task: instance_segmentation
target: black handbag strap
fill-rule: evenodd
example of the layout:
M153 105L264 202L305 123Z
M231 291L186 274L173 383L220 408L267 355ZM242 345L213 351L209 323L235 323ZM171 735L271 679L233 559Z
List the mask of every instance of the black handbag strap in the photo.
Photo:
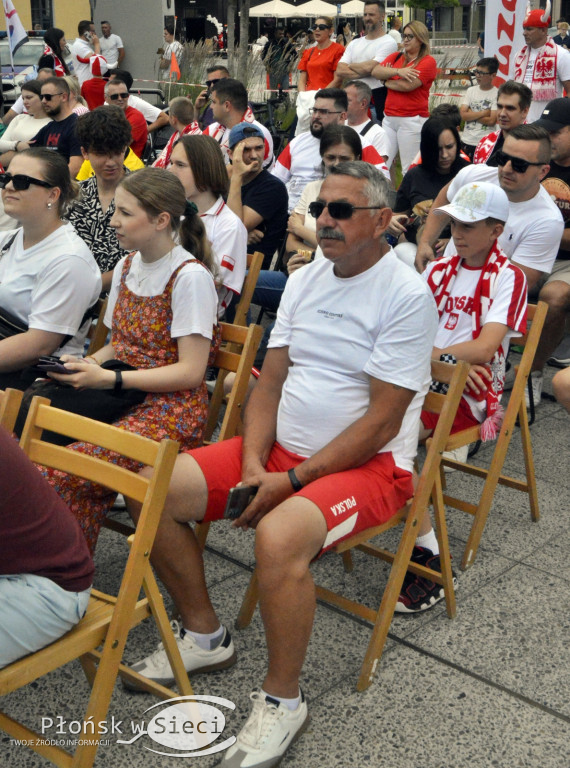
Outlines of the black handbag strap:
M369 122L368 122L360 133L360 136L364 136L371 128L375 124L373 120L369 120Z

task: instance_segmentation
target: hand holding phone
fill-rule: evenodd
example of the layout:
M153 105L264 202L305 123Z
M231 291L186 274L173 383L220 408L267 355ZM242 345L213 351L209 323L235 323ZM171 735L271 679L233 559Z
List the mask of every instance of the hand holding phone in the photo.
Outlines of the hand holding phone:
M54 372L62 374L71 374L76 372L65 367L58 357L54 356L41 356L36 367L45 372Z
M228 496L224 513L224 518L234 520L240 517L243 512L251 502L255 496L258 490L258 486L240 485L230 489Z

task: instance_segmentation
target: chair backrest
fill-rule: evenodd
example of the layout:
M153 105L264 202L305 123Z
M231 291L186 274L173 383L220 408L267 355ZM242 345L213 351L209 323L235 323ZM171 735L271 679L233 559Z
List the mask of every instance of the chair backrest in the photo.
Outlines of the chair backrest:
M96 322L92 324L87 335L89 340L88 355L93 355L105 345L108 330L103 321L107 307L108 302L108 298L100 299L96 302L95 313L97 317Z
M0 425L5 428L8 432L13 432L14 427L18 414L23 395L23 391L8 388L5 390L0 390Z
M252 298L257 282L261 268L264 256L261 252L255 252L252 254L247 254L247 260L248 272L244 281L239 301L236 309L233 324L242 326L246 325L246 320Z
M213 365L218 368L219 372L214 390L210 402L209 416L204 435L204 440L209 441L218 421L220 408L224 398L224 381L227 374L231 372L235 373L234 381L230 392L226 399L226 409L219 436L220 441L234 436L241 419L242 410L248 387L251 370L262 335L263 329L257 325L246 327L225 323L220 323L223 346L219 349Z
M528 304L527 311L527 320L528 320L526 333L522 336L511 338L510 345L515 346L524 347L525 349L519 368L523 365L523 359L526 364L525 356L530 357L529 366L529 371L533 361L536 348L538 344L548 309L548 305L544 301L540 301L536 304Z

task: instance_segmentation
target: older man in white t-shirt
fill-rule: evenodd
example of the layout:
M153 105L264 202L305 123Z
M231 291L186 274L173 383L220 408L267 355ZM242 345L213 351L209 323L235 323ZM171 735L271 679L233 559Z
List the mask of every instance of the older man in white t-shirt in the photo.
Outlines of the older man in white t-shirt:
M220 624L207 593L202 557L189 521L222 518L229 489L240 483L257 491L233 526L256 529L256 562L261 608L269 654L269 668L261 689L252 693L253 711L235 743L225 753L220 766L275 766L308 723L307 705L298 681L311 633L315 604L314 586L309 571L310 562L342 539L389 519L413 492L412 475L422 402L430 382L430 356L437 325L437 314L431 293L420 276L401 262L381 238L390 220L388 181L368 163L340 163L323 182L315 210L318 236L325 257L292 274L285 289L263 370L248 404L244 436L179 455L151 558L166 587L175 598L184 628L177 639L187 671L222 669L234 663L236 655L228 630ZM138 673L165 683L173 677L165 651L161 649L133 667Z
M375 1L365 2L363 18L364 28L366 32L366 36L354 38L347 47L337 66L336 74L344 79L361 80L369 86L372 92L375 116L380 124L382 121L387 90L383 82L371 76L372 69L390 54L395 52L398 48L396 41L384 31L385 7L383 3Z

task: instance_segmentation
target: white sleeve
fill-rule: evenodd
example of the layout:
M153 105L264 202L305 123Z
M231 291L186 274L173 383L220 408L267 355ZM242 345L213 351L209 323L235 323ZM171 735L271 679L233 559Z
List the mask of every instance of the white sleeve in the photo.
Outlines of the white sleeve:
M155 106L150 104L145 100L133 94L130 94L128 102L129 106L136 108L141 112L148 123L152 123L156 121L162 110Z
M112 318L115 304L118 296L125 257L123 257L115 266L113 272L111 288L109 292L107 308L104 319L105 326L110 329L112 328Z
M24 105L22 96L19 96L15 102L12 106L11 109L18 114L23 114L24 112Z
M308 215L308 209L309 203L314 201L314 194L308 194L314 192L314 187L310 181L304 188L300 198L294 208L293 212L304 216Z
M75 335L80 327L83 316L91 304L98 276L86 269L83 261L72 254L66 254L54 258L39 275L31 295L31 309L28 322L30 328L71 335Z
M339 63L344 63L349 64L353 62L352 52L354 48L352 44L355 41L351 41L346 48L342 56L339 61Z
M118 48L122 48L124 47L123 42L120 36L116 35L115 34L116 40L116 44Z
M559 80L563 82L570 79L570 51L565 49L560 46L557 46L557 50L558 54L557 60L558 76Z
M538 217L527 228L519 243L510 257L513 262L545 273L550 274L552 267L557 256L564 227L564 223L560 212L558 218Z
M472 93L472 87L469 87L464 94L464 95L461 102L460 101L460 106L469 106L470 102L470 98Z
M433 298L426 289L426 292L413 291L407 292L400 301L395 302L394 307L376 340L370 357L364 368L365 372L376 379L409 389L415 392L421 392L425 385L426 373L429 369L432 350L438 324L438 316Z
M301 286L296 290L296 284L304 278L299 274L304 271L300 269L292 273L286 282L277 313L276 321L268 342L268 348L280 348L290 346L292 329L293 326L292 319L294 313L296 301L296 296L300 295Z
M172 315L171 338L177 338L193 334L198 334L211 340L213 327L217 320L217 311L218 299L213 278L207 270L199 265L191 264L183 268L176 277L172 294Z
M247 248L248 232L241 220L236 216L232 227L225 227L216 233L215 241L212 245L215 254L219 272L219 280L224 285L235 291L237 283L243 284L247 267Z

